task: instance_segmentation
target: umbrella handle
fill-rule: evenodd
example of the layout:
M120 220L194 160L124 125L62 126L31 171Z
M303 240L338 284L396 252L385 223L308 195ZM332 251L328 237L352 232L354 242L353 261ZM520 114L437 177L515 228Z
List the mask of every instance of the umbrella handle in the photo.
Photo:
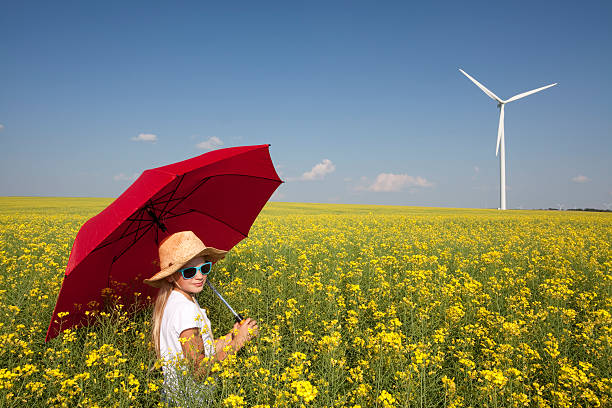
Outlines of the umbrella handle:
M236 321L239 325L242 325L245 321L246 319L239 314L238 313L234 316Z

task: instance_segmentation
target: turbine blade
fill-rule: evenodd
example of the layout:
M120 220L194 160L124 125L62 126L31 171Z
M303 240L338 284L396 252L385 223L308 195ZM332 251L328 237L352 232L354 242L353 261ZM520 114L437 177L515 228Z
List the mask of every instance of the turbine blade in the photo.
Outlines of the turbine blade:
M557 85L557 83L555 83L540 88L529 91L516 95L504 102L506 103L511 102L522 98L532 94L543 90L551 87Z
M502 102L504 102L492 92L489 90L483 85L469 75L461 69L459 69L461 73L462 73L481 89L481 90L491 98L501 103Z
M496 156L498 156L499 149L500 143L503 137L504 133L504 104L502 104L500 108L500 115L498 131L498 135L496 149Z

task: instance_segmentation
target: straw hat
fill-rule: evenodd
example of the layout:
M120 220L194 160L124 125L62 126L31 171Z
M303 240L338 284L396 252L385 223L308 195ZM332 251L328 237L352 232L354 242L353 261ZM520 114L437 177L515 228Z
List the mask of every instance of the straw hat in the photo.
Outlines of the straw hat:
M164 239L159 246L159 264L162 269L150 278L143 281L148 284L154 287L160 287L162 279L175 273L188 262L192 259L199 256L204 256L214 262L224 258L228 251L221 250L211 247L206 247L202 241L191 231L181 231L173 234Z

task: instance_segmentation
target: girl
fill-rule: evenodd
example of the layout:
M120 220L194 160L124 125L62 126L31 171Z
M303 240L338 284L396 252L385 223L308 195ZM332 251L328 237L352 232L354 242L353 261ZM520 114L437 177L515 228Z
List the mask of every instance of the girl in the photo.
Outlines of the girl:
M208 404L211 388L202 383L208 372L212 363L225 359L228 354L235 353L259 331L256 320L248 319L240 325L237 322L227 335L215 340L212 334L210 323L205 311L199 307L195 295L202 291L213 263L225 257L227 251L205 246L199 238L191 231L183 231L171 235L161 242L159 248L160 271L144 282L159 289L155 303L152 320L152 340L158 358L162 359L164 378L163 392L172 403L183 406L200 406Z

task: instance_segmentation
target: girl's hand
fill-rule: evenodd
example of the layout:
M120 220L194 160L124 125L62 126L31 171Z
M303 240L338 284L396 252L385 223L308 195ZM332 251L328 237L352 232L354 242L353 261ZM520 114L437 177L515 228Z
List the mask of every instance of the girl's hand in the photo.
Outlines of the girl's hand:
M258 335L258 326L256 321L248 317L243 324L235 323L232 332L234 335L233 341L236 351L243 347L245 343Z

